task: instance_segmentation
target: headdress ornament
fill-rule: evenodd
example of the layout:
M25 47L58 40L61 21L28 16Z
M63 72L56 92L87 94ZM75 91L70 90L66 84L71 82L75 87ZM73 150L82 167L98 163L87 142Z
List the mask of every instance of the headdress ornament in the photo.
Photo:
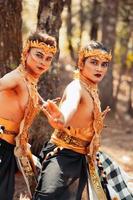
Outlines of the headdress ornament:
M79 52L78 66L81 66L83 62L83 58L94 57L98 57L101 61L101 59L104 60L111 61L112 57L111 52L109 53L103 50L99 49L94 49L90 50L86 49L81 49Z
M43 49L45 53L51 53L55 54L57 50L57 48L53 46L47 45L47 44L43 42L39 42L38 40L32 41L28 40L26 43L26 44L23 49L23 51L21 57L21 61L24 66L25 64L26 56L28 51L29 51L30 48L39 48Z

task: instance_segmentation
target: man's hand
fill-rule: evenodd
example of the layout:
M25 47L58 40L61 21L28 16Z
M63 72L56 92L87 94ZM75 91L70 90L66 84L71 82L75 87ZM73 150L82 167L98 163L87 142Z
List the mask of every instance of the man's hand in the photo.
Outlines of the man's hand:
M44 105L42 109L44 113L47 117L50 124L53 128L60 129L64 128L64 119L63 115L56 104L55 105L54 101L50 100L47 100Z

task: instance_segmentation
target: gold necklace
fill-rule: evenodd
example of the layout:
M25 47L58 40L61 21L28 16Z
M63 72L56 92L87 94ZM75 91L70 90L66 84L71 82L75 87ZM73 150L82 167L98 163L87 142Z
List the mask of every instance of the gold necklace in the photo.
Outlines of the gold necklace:
M80 82L83 86L89 93L92 97L94 101L94 102L97 106L100 112L101 110L101 104L99 98L98 92L98 88L97 84L94 83L88 79L79 72L79 78Z
M97 84L94 83L88 79L80 73L79 74L79 79L80 81L84 86L87 90L91 90L95 92L99 91L98 90Z
M26 71L24 66L23 65L19 65L19 67L17 68L20 73L21 73L28 84L28 85L30 96L33 100L34 101L34 105L35 107L38 103L38 99L37 86L38 79L33 77L31 74Z
M25 66L21 65L19 65L18 69L23 75L26 80L32 85L36 87L37 85L38 79L34 77L29 73L27 71L25 68Z

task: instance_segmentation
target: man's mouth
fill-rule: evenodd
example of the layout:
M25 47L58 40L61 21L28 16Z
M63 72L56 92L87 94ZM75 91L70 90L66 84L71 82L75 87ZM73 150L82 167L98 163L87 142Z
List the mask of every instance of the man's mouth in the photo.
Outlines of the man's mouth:
M36 67L40 70L45 70L45 67Z
M99 73L95 74L96 77L99 78L103 75L100 74Z

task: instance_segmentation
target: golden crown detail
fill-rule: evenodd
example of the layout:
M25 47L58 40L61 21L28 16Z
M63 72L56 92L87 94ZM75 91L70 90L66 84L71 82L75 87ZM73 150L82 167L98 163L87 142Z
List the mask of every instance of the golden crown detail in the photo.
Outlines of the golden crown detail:
M106 53L108 52L98 49L89 50L85 49L83 49L79 51L79 55L78 66L80 66L82 64L83 60L83 58L92 57L97 57L101 60L104 60L111 61L112 57L111 53Z
M38 40L34 41L29 41L28 39L27 44L30 48L34 47L32 48L39 48L43 49L45 53L51 53L55 54L57 50L57 48L46 44L43 42L39 42Z
M45 53L51 53L55 54L57 50L57 48L53 46L48 45L43 42L39 42L38 40L34 41L31 41L29 39L23 49L23 51L21 57L21 61L24 66L25 63L26 55L30 48L39 48L43 49Z

